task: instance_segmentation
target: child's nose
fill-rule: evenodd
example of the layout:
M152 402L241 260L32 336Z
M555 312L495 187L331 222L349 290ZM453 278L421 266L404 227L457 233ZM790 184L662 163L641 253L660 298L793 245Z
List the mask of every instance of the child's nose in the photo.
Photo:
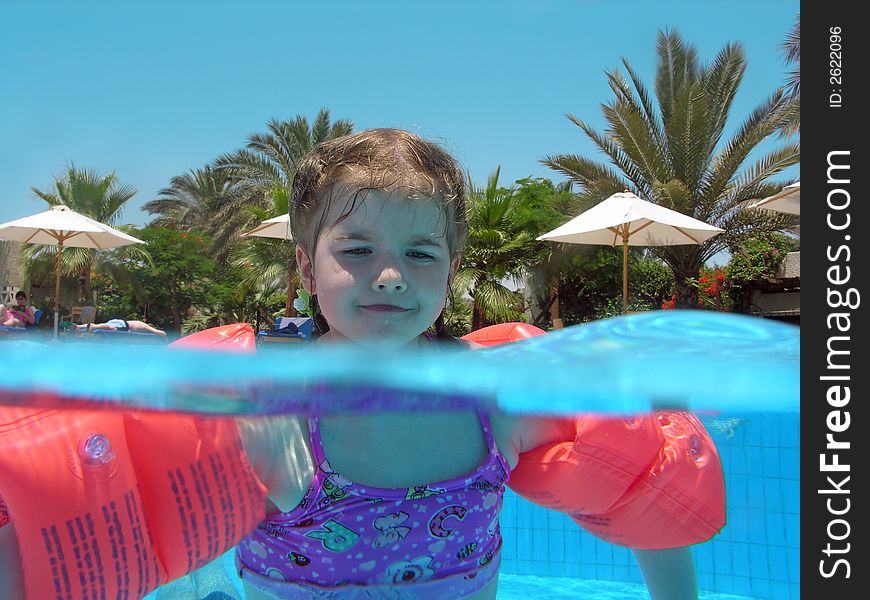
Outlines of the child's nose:
M404 280L400 271L394 267L384 267L373 281L372 286L373 290L378 291L402 292L407 289L407 284Z

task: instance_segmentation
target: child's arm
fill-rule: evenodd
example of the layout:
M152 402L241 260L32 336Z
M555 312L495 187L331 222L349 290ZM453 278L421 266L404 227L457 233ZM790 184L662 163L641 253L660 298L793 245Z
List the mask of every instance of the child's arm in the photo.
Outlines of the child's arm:
M281 416L242 418L237 419L238 428L246 453L255 472L260 480L267 487L267 497L272 506L268 507L267 512L278 510L286 512L296 506L303 498L310 486L315 468L307 442L308 432L305 422L305 417L297 415L279 415Z
M24 598L24 582L18 542L14 528L10 525L0 527L0 598Z
M668 549L648 550L632 549L633 553L641 571L649 593L652 600L697 600L698 596L695 571L692 555L689 546Z

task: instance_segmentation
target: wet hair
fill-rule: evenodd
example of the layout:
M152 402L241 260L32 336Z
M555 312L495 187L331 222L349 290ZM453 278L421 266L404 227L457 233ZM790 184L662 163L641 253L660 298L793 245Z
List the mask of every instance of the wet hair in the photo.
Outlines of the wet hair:
M289 204L289 218L292 237L313 260L317 239L327 224L325 220L334 202L344 199L346 203L338 221L352 214L367 191L375 190L409 201L435 201L441 206L444 219L444 234L451 257L463 249L467 235L466 188L464 176L457 162L440 146L405 130L382 128L367 130L322 142L298 163L292 183ZM440 339L453 338L445 330L442 314L435 323L436 333ZM328 331L328 324L320 314L315 323L321 332Z
M320 143L298 164L292 183L289 206L290 227L293 239L308 252L313 252L331 205L342 196L348 201L340 220L352 213L364 191L377 190L412 201L435 200L443 208L448 249L452 255L462 250L467 236L467 221L464 177L456 161L438 145L409 132L397 129L370 129Z
M27 294L23 291L18 291L15 296L16 300L22 297L27 298Z

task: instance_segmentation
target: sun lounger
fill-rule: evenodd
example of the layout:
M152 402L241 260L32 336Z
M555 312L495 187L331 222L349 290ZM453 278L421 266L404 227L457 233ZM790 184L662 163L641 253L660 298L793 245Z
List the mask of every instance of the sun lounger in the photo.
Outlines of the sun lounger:
M94 341L115 342L130 344L162 344L166 342L167 338L158 334L143 332L136 332L105 329L95 329L90 331L90 335Z
M275 327L270 331L262 331L257 334L257 343L291 343L308 341L312 338L313 319L306 317L279 317L276 321Z
M4 326L0 325L0 334L8 335L9 334L22 334L29 335L37 331L37 325L39 324L43 311L40 309L34 309L34 315L35 319L34 324L26 327L20 327Z

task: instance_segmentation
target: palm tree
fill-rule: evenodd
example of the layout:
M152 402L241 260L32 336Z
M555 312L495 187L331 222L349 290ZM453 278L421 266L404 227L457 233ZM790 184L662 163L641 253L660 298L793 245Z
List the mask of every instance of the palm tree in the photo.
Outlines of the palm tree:
M674 273L678 305L690 306L696 303L696 290L687 283L687 279L697 277L701 266L716 253L735 246L753 232L781 230L788 218L741 209L744 202L771 194L783 186L769 183L769 178L800 161L799 143L785 143L745 166L748 156L760 143L778 132L799 110L782 89L776 91L758 107L735 129L731 137L722 143L732 105L747 64L740 44L726 44L709 66L700 66L695 48L686 44L676 31L666 31L659 34L657 45L658 60L654 99L627 60L621 61L629 77L628 81L616 70L606 73L615 98L601 107L608 126L603 135L575 116L567 115L609 158L616 169L576 155L547 156L542 163L566 175L579 186L578 200L597 203L614 193L629 189L640 197L725 229L724 233L698 246L679 246L655 248L650 251L666 262Z
M223 204L228 194L231 181L225 172L217 170L210 165L200 169L192 170L188 173L173 177L168 188L161 189L157 198L145 203L141 208L150 214L157 215L149 225L164 227L169 226L185 231L195 231L212 232L215 223L210 217L210 212Z
M509 277L519 278L530 263L535 247L534 238L528 230L521 227L514 217L516 204L514 190L498 187L499 168L489 177L486 188L480 189L470 185L468 197L468 236L460 270L455 277L454 290L465 291L472 297L472 331L498 320L516 318L517 296L503 282Z
M275 294L286 286L285 316L296 316L296 310L292 307L298 285L295 252L295 244L287 240L254 237L250 237L246 242L235 247L233 254L233 264L244 269L244 275L242 280L240 292L243 296L253 292L258 297L257 306L263 304L265 299ZM245 210L252 214L257 223L279 214L287 214L289 198L285 190L278 190L272 196L275 205L269 210L254 206L248 206Z
M320 142L349 134L353 129L353 123L348 120L331 121L329 111L324 108L319 111L312 125L301 114L288 121L271 120L267 123L268 133L250 135L245 149L219 157L214 164L216 170L226 175L230 182L230 193L224 197L224 202L213 210L210 217L221 225L215 233L215 240L223 250L235 244L240 234L258 223L256 215L244 207L255 206L268 210L270 216L278 216L275 206L275 195L289 195L289 190L298 162Z
M114 173L104 175L92 170L82 169L69 165L65 176L55 179L54 191L42 191L32 186L31 191L52 206L63 204L73 210L110 226L115 226L122 214L124 205L137 193L132 186L119 184ZM126 272L122 265L113 260L107 260L94 249L68 247L64 249L61 259L61 271L64 275L80 278L78 297L83 300L90 297L92 271L101 269L111 271L114 276L122 280L126 279ZM26 272L30 279L46 284L54 279L54 246L33 246L24 250ZM134 260L148 260L147 252L134 246L129 246L111 253L113 257L124 257Z
M800 113L799 109L800 103L800 14L798 14L792 28L787 35L786 39L782 46L784 53L784 57L786 65L794 65L794 67L789 73L786 82L786 91L789 97L797 104L798 110L795 114L793 120L787 123L782 132L785 137L800 132Z

